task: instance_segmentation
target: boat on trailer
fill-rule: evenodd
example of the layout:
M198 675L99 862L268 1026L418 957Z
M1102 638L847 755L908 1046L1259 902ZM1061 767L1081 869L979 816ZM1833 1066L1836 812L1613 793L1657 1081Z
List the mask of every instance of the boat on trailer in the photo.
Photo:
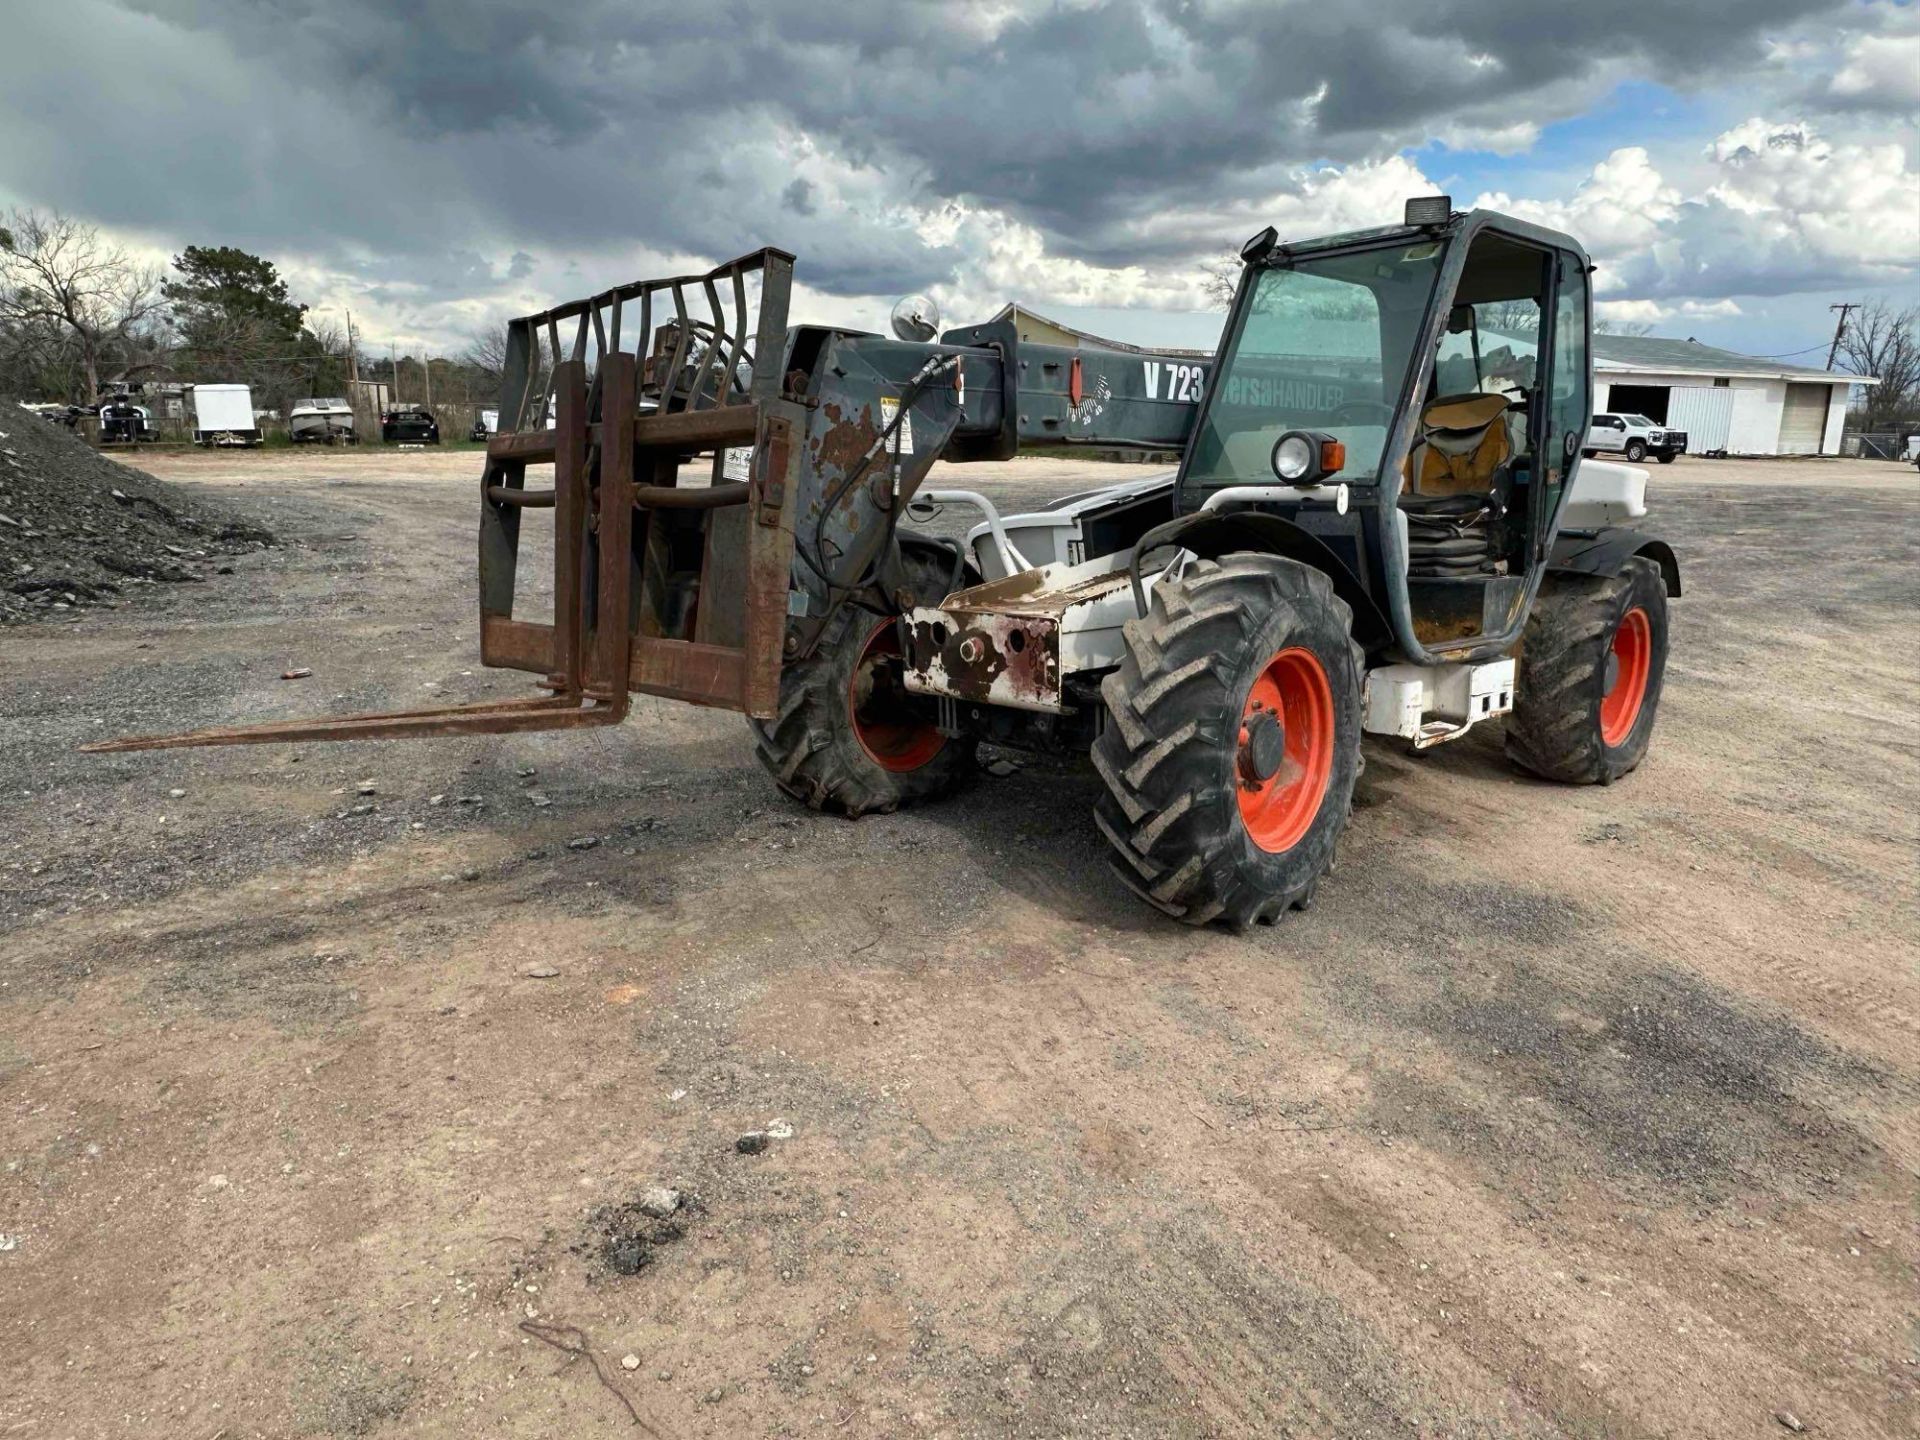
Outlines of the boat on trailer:
M344 398L309 398L296 401L289 413L289 430L294 443L353 443L357 441L355 415L349 403Z

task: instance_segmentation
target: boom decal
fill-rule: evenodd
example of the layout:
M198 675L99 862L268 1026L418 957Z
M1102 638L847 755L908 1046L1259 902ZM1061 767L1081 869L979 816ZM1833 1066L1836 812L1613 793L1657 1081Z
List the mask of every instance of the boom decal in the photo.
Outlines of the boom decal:
M1147 399L1163 399L1176 402L1198 404L1204 396L1206 371L1203 365L1153 360L1143 361L1143 372Z

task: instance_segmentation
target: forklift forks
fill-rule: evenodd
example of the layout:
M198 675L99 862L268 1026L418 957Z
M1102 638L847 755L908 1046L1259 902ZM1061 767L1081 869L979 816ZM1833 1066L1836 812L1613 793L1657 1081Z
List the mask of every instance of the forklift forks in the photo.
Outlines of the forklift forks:
M94 753L164 748L528 732L619 724L635 691L772 718L777 702L793 548L792 496L796 496L804 411L778 394L793 257L767 248L700 276L637 283L511 323L501 409L502 429L489 440L479 541L482 663L538 673L548 696L415 710L336 716L103 741L80 747ZM529 507L554 511L554 612L551 624L517 619L513 613L520 521ZM667 582L666 514L701 510L701 562L690 619L665 613L654 599ZM640 345L656 340L654 300L670 294L674 311L647 361L621 346L621 314L638 301ZM761 279L749 383L737 378L746 364L747 274L757 271ZM678 483L683 460L713 450L713 484L702 487ZM752 445L746 481L723 479L725 450ZM553 463L552 490L526 488L528 465ZM712 320L693 319L686 295L698 287ZM570 353L563 358L558 325L576 322ZM597 357L590 385L585 353L590 328ZM721 302L721 285L731 289L732 315Z

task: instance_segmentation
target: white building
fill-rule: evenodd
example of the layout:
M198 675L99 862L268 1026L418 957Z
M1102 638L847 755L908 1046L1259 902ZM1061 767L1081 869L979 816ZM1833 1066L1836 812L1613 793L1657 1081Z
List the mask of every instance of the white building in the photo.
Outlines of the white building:
M1876 383L1875 379L1780 363L1776 360L1746 356L1688 340L1599 334L1594 336L1595 413L1638 413L1687 432L1689 452L1762 455L1839 454L1850 386Z

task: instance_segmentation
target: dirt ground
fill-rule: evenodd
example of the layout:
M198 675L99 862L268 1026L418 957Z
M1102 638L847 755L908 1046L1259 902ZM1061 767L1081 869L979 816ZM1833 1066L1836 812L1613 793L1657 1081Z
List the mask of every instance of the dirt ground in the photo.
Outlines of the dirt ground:
M1655 471L1651 502L1685 569L1663 711L1647 765L1613 788L1573 790L1526 781L1503 763L1497 724L1419 760L1373 743L1339 870L1312 911L1244 937L1178 928L1136 902L1104 866L1088 769L1039 760L941 806L848 824L788 804L758 770L740 717L645 700L616 732L80 757L76 744L118 733L526 692L526 677L479 667L473 610L474 457L367 453L165 457L154 468L286 540L201 583L0 635L0 1436L1378 1436L1913 1436L1920 1428L1920 980L1915 871L1920 768L1914 698L1920 480L1891 464L1686 461ZM1113 471L1028 460L963 476L1016 502L1112 478ZM671 1222L636 1208L654 1184L689 1197ZM748 1156L734 1137L779 1120L793 1133Z

